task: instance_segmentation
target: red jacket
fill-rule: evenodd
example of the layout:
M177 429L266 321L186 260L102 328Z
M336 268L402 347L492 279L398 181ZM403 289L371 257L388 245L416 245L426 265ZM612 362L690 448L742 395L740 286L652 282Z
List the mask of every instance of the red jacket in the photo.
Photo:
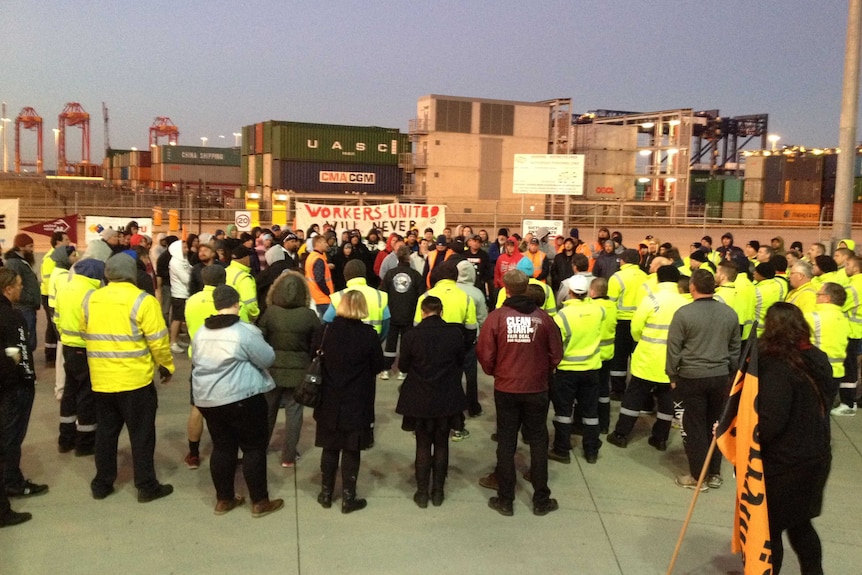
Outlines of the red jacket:
M490 313L482 327L476 347L477 358L486 374L493 376L495 389L508 393L535 393L547 391L549 387L549 375L561 360L563 353L561 334L553 319L526 296L516 296L506 300L502 307Z
M508 255L505 251L501 253L495 265L494 276L494 286L497 288L503 288L502 278L505 273L516 268L518 261L525 256L520 251L516 249L512 255Z

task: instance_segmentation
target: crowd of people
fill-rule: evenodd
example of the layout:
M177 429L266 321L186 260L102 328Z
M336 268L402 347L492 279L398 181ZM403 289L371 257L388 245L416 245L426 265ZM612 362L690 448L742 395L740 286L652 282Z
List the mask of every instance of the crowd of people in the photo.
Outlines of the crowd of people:
M793 366L809 355L831 366L827 382L822 370L810 369L818 420L855 415L858 381L857 353L862 333L862 264L851 239L842 240L830 256L821 243L785 246L782 237L737 247L728 232L714 249L709 235L682 248L649 235L634 248L626 247L621 233L602 228L593 242L581 239L577 228L554 238L546 227L521 236L501 227L494 238L467 225L389 235L313 225L307 231L272 228L239 233L233 225L212 234L147 237L133 221L121 230L107 229L79 255L64 233L56 232L37 276L31 236L18 233L0 271L0 304L16 311L1 314L5 352L2 386L3 491L0 495L0 526L30 519L10 509L7 498L44 494L49 487L23 478L20 455L34 395L37 310L46 311L45 362L58 370L59 452L95 457L96 474L90 488L96 500L110 496L117 473L117 440L124 424L129 430L139 502L148 502L171 494L172 486L159 483L154 470L156 381L168 382L175 369L174 356L190 357L192 369L186 464L193 469L201 465L200 446L205 421L214 447L210 462L219 515L245 503L232 484L239 451L255 518L278 510L284 502L268 498L266 458L281 407L286 415L280 465L296 466L304 408L292 397L314 355L323 357L322 400L315 410L315 445L322 449L320 505L331 507L337 468L342 467L342 512L360 511L368 503L356 494L361 452L374 446L376 381L395 377L402 382L396 411L403 416L402 428L416 434L416 505L443 504L450 442L470 438L466 420L484 413L478 391L478 366L494 378L497 454L496 468L479 483L498 492L488 505L503 515L513 515L515 477L513 460L519 431L530 448L533 512L540 516L559 508L548 487L548 461L570 464L574 434L587 463L596 464L603 441L625 449L637 418L646 412L655 416L648 444L664 452L678 424L690 467L674 481L684 488L716 489L722 485L719 453L708 463L708 482L698 483L713 431L747 343L760 336L768 355L782 356L780 327L802 318L809 331L787 345L798 347ZM617 422L611 427L610 401L621 401ZM764 465L768 473L786 473L786 464ZM811 473L825 483L822 458ZM551 406L554 437L550 439L546 422ZM805 386L781 376L782 386ZM819 498L812 495L812 513L819 512ZM764 443L784 433L775 429Z

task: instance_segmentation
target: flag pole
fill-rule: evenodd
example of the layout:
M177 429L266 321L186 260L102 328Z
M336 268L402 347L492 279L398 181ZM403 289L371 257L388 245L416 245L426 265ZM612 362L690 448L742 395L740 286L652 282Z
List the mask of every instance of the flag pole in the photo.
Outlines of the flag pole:
M696 502L700 493L701 487L706 477L711 459L714 453L718 439L713 435L704 463L699 476L689 508L678 538L666 575L671 575L673 571L677 557L678 557L687 528L693 514Z

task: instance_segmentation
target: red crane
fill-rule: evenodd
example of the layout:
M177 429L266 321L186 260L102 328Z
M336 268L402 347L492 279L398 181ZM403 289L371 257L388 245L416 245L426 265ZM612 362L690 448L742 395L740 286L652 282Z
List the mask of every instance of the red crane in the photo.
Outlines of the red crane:
M58 153L58 175L65 175L70 172L67 168L66 149L66 126L72 127L76 126L81 128L82 132L82 158L81 163L85 165L90 164L89 115L79 103L71 102L66 104L64 110L58 117L59 130Z
M43 173L43 120L32 107L24 107L16 118L15 123L15 139L14 143L15 147L15 173L21 174L21 166L35 166L37 175ZM36 162L22 162L21 156L20 132L22 125L24 129L36 131L37 135L37 147Z
M153 123L149 129L149 144L151 148L158 145L158 141L160 137L167 137L169 145L176 145L178 142L179 131L177 126L173 124L172 120L168 117L156 117Z

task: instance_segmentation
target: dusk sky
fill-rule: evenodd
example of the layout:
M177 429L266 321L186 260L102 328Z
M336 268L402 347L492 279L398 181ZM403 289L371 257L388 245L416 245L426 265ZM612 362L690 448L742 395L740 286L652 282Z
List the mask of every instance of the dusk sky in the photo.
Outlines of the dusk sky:
M110 135L112 148L147 147L148 127L156 116L169 116L180 129L180 144L199 145L203 135L210 146L233 145L233 134L245 125L268 119L406 128L415 115L417 98L428 93L525 101L570 97L576 113L598 108L648 112L678 108L719 109L726 116L768 112L770 131L781 136L780 145L837 146L847 12L847 2L723 0L712 4L687 0L622 0L522 2L473 0L416 3L404 1L194 1L80 2L4 0L0 29L0 100L7 102L7 117L14 118L23 106L32 106L44 119L45 167L56 168L52 131L65 102L79 102L91 115L91 160L101 161L104 146L101 102L110 109ZM80 132L74 128L66 141L69 160L80 160ZM35 137L24 135L24 157L35 157Z

